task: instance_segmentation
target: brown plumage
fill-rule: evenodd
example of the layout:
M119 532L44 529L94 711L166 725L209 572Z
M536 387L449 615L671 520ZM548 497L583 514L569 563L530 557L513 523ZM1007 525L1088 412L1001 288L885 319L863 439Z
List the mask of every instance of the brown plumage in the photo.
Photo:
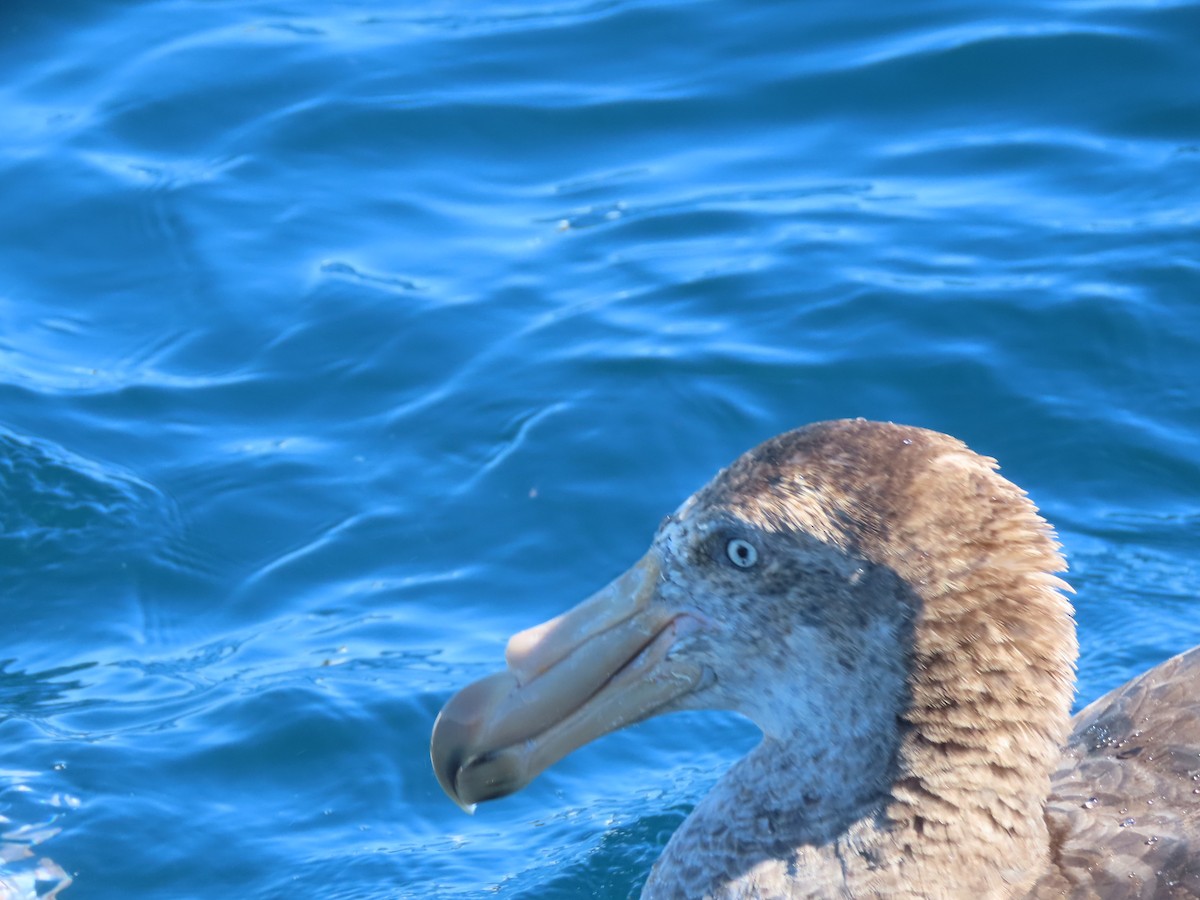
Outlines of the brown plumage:
M942 433L856 420L822 423L777 436L739 458L664 522L647 554L630 572L574 610L509 642L507 670L465 689L448 703L435 727L431 752L442 787L463 805L513 792L580 744L636 720L678 709L722 708L740 711L761 726L764 741L721 779L672 837L646 883L644 898L959 897L1200 897L1200 673L1200 649L1165 663L1069 720L1076 645L1071 611L1055 573L1065 568L1051 531L1024 493L996 473L995 464Z
M1200 898L1200 650L1198 646L1161 664L1089 705L1074 717L1071 737L1052 778L1052 793L1046 808L1055 865L1032 896L1040 897Z

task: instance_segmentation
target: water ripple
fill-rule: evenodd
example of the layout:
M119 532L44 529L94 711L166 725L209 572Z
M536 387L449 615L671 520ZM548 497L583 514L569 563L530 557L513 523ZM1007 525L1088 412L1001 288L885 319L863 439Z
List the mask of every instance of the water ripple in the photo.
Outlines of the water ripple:
M126 534L126 552L144 552L143 548L158 546L162 539L163 529L174 515L169 502L159 490L125 470L79 456L53 443L0 429L0 472L5 482L0 497L0 546L8 576L71 565L71 560L85 560L103 545L110 553L116 549L110 542L114 531Z

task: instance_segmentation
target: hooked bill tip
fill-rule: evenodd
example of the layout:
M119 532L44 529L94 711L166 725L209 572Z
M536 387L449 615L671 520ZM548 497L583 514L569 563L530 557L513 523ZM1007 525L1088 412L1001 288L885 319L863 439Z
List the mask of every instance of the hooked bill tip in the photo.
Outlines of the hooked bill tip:
M430 743L430 757L438 782L448 797L466 812L473 813L476 799L482 799L475 781L474 771L481 760L481 743L487 743L487 728L490 711L513 688L514 680L510 673L501 672L467 686L447 702L435 720Z

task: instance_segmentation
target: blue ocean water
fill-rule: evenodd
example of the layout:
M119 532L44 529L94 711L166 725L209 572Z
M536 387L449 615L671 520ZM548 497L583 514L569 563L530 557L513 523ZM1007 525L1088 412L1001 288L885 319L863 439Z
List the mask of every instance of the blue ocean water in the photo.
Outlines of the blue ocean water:
M1080 704L1200 638L1200 4L1143 0L834 4L709 0L339 3L202 0L14 2L0 10L0 585L6 624L0 658L0 897L45 895L70 876L63 898L628 898L695 799L756 740L751 726L715 712L650 721L578 751L517 795L466 817L439 792L426 755L434 715L453 690L499 666L507 636L573 605L639 556L661 516L746 447L805 421L860 415L947 430L1000 461L1058 527L1070 562L1081 638Z

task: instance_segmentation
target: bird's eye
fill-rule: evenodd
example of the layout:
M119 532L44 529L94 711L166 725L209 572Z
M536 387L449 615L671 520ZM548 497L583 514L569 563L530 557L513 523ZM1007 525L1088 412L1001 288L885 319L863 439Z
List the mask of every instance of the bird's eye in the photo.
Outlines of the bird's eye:
M727 542L726 552L729 559L734 565L740 568L750 568L757 562L758 552L754 545L744 539L736 538Z

